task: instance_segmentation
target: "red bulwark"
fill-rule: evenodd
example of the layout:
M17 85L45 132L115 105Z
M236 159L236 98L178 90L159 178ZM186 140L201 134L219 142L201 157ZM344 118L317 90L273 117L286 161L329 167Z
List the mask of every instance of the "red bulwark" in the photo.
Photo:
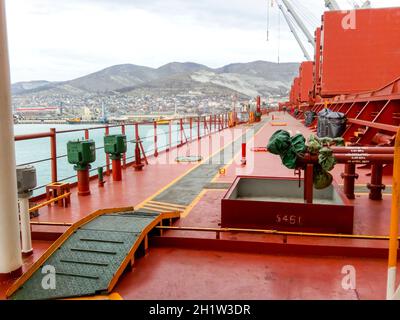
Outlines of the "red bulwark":
M300 102L309 102L310 91L314 90L313 89L313 69L314 65L312 61L306 61L308 62L303 62L300 67Z
M293 93L294 101L293 101L296 105L299 101L300 97L300 79L298 76L296 79L295 77L293 88Z
M323 36L322 79L322 96L330 96L376 90L397 79L400 73L399 55L400 39L400 8L388 8L386 9L366 9L347 12L336 11L324 13Z

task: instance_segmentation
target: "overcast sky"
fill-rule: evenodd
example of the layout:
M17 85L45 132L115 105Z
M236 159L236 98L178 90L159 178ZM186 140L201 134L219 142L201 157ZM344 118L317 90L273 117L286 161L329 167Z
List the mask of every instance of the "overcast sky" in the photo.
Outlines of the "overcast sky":
M259 60L290 62L303 60L303 55L277 8L276 3L270 10L270 34L267 42L267 0L70 0L66 1L54 0L6 0L11 64L12 81L46 80L59 81L72 79L117 64L129 63L154 67L175 61L183 62L190 61L204 64L210 67L220 67L229 63ZM324 10L323 0L291 0L311 31L316 27ZM400 0L372 0L373 7L392 6L400 5ZM337 0L345 8L350 8L351 0Z

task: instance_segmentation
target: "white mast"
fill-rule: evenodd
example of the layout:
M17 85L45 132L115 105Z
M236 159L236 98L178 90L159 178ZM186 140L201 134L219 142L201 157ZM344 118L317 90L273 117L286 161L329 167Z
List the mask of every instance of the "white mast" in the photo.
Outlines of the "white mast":
M6 23L5 0L0 0L0 141L0 168L1 172L0 187L0 275L9 276L20 269L22 265L20 235L18 216L17 193L16 169L15 150L11 102L10 71Z

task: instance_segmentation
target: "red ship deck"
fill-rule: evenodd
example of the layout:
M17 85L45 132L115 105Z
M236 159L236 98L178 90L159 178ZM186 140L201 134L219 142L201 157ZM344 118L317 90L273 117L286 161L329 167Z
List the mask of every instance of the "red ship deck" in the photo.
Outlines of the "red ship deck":
M138 260L133 271L126 274L115 289L124 299L360 299L384 299L386 292L387 253L388 241L344 239L310 238L295 236L285 238L281 236L237 233L222 233L219 241L214 232L186 231L165 231L163 237L156 237L151 243L150 254ZM136 172L131 168L123 170L123 182L113 182L109 177L104 188L98 188L96 180L91 183L92 196L79 198L73 189L70 208L49 207L41 209L39 218L32 220L39 222L76 222L97 209L130 206L141 207L193 170L198 164L178 164L173 161L177 155L201 154L206 162L211 154L219 154L222 134L224 146L240 138L241 130L251 129L251 125L228 129L164 154L152 159L142 172ZM247 167L241 167L239 149L234 150L235 160L227 166L226 174L222 176L217 172L211 184L202 190L175 225L183 227L220 228L221 200L226 192L222 184L231 184L237 175L293 177L293 171L283 167L279 157L266 153L251 152L252 147L265 147L270 137L280 127L273 127L268 120L247 145ZM354 234L365 235L385 235L389 234L391 197L389 193L385 194L383 201L370 201L366 193L358 193L354 201L355 211ZM348 291L342 289L342 268L347 265L353 265L357 272L357 289ZM307 136L312 132L291 116L279 113L280 121L288 122L288 126L282 128L295 133L300 132ZM34 255L24 260L25 271L50 245L52 241L34 240ZM65 231L67 227L33 226L33 232L37 238ZM369 170L358 169L360 177L357 183L365 187L370 179L367 175ZM340 176L344 166L338 165L333 172L337 184L343 183ZM11 283L1 283L0 288L0 297L4 298L5 291ZM385 176L383 182L391 186L391 177Z

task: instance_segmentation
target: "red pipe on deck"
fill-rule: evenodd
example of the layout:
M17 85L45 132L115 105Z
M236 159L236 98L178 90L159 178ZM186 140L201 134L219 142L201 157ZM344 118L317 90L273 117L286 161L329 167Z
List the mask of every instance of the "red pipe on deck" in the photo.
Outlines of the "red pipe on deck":
M89 170L88 168L84 170L79 170L77 171L78 189L78 195L81 196L86 196L90 195L90 187Z
M120 181L122 180L121 159L113 159L112 162L112 173L113 181Z
M335 159L339 163L356 164L377 163L393 163L394 158L394 154L334 154Z
M355 181L359 176L360 175L356 174L356 165L354 164L346 164L345 167L345 172L341 174L341 176L344 180L344 192L348 199L355 199Z
M246 154L246 142L243 142L242 145L242 158L241 163L244 167L247 163Z
M371 200L375 200L377 201L382 200L382 191L385 190L386 186L382 183L383 169L383 165L379 163L372 165L371 182L371 183L367 185L367 186L370 191L369 197Z
M330 149L332 150L334 154L348 154L352 153L359 154L394 154L394 148L392 147L331 147Z
M313 183L314 176L313 172L314 166L313 164L307 164L305 171L304 190L304 199L307 204L312 204L313 202Z

